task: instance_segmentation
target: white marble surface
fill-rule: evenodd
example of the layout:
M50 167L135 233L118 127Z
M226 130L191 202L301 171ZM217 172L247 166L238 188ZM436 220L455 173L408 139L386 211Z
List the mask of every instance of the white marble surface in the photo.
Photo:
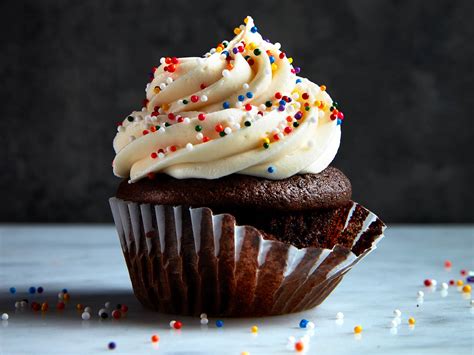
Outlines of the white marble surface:
M0 313L7 312L10 318L0 325L0 354L90 354L110 352L107 348L108 341L116 341L117 347L113 353L202 354L239 354L245 350L253 354L289 354L295 352L286 349L287 336L301 337L308 332L297 327L300 319L305 318L314 322L316 326L310 338L307 354L473 354L474 310L470 305L470 298L452 286L444 296L440 290L441 282L460 278L459 269L474 270L474 230L472 226L456 227L435 226L431 227L393 226L388 228L385 239L379 243L378 249L352 270L330 296L319 308L299 314L259 319L225 319L225 327L217 329L213 318L207 327L200 326L198 318L180 318L184 325L182 331L170 330L168 323L175 317L153 313L142 308L134 298L118 240L113 226L0 226ZM96 312L107 301L127 304L130 309L126 318L119 320L99 320ZM30 310L15 311L14 301L25 297L38 301L49 300L50 310L44 314ZM71 298L66 310L60 312L55 309L57 294L63 288L68 288ZM77 302L93 306L93 319L83 322L74 307ZM395 330L390 327L393 311L396 307L403 311L401 323ZM421 285L426 277L438 280L438 288L434 291ZM44 294L30 297L26 290L31 286L42 286L45 290ZM353 328L358 323L364 328L361 338L353 336ZM158 346L153 346L150 340L151 334L158 334L161 338ZM452 271L445 270L443 263L447 258L453 262ZM416 318L416 327L410 328L407 323L408 316ZM335 315L339 311L345 314L344 322L336 322ZM416 299L419 289L425 292L423 304ZM258 336L250 334L251 325L259 325ZM12 285L18 290L14 296L8 292Z

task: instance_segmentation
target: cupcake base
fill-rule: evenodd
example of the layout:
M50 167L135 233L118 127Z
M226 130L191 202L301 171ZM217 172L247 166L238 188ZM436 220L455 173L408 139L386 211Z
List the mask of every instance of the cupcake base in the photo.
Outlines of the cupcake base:
M180 206L141 204L112 197L109 201L136 297L144 306L160 312L196 316L203 313L213 316L239 317L276 315L301 311L317 306L324 300L353 266L374 249L386 226L372 213L353 201L349 207L335 210L336 219L346 222L332 224L331 228L324 230L336 240L352 241L349 246L336 244L332 249L315 247L298 248L262 234L258 229L248 225L238 226L234 217L227 213L214 215L209 207L191 208Z

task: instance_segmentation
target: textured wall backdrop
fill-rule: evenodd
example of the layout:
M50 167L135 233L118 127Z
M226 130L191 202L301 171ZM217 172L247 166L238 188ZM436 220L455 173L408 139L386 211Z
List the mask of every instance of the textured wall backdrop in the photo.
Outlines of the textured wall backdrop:
M319 84L326 84L329 92L341 105L347 118L343 128L342 144L334 165L342 169L352 180L355 199L375 211L388 222L473 222L472 204L474 176L472 160L473 38L473 1L271 1L259 2L252 0L226 1L59 1L1 1L0 111L2 124L1 183L2 200L0 218L3 222L112 222L106 199L113 194L119 180L113 177L110 164L113 157L112 142L118 122L134 109L140 107L148 72L165 55L187 56L203 54L220 40L232 38L232 30L248 14L253 16L261 33L273 41L279 41L302 69L302 74Z

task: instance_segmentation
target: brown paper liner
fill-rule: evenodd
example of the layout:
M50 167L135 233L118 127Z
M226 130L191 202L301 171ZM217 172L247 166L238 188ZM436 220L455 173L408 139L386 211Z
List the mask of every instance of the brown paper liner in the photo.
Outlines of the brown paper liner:
M327 233L340 235L338 240L353 240L351 249L337 245L332 250L312 247L299 249L275 240L265 240L259 230L251 226L237 226L234 217L229 214L214 215L209 208L190 208L175 206L140 204L113 198L109 200L135 295L144 306L160 312L197 316L203 312L211 316L231 316L235 317L276 315L301 311L317 306L328 296L351 268L376 247L376 243L382 238L385 226L381 220L368 210L354 202L351 208L338 210L345 223Z

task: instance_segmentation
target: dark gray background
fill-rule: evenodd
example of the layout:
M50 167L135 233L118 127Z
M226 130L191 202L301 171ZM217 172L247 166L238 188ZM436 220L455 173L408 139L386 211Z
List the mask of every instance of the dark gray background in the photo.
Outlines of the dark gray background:
M112 222L106 199L113 194L119 180L113 176L110 165L113 158L112 141L116 131L116 123L134 109L139 108L150 68L166 55L184 56L201 55L221 40L231 38L233 29L248 14L253 16L261 33L275 42L279 41L302 69L302 74L319 84L326 84L329 92L341 105L347 118L343 128L342 144L334 165L342 169L352 180L355 199L375 211L387 222L473 222L472 203L473 166L472 161L473 38L473 1L248 1L59 1L1 1L0 115L2 124L1 183L2 200L0 217L3 222Z

